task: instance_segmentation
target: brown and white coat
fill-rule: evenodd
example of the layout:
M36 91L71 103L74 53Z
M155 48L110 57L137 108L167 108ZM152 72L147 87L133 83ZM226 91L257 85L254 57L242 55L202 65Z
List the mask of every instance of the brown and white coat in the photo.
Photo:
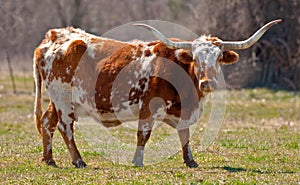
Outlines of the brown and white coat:
M160 41L146 42L140 41L124 42L96 36L75 28L70 27L66 28L49 30L41 44L35 49L33 66L36 85L35 114L35 123L43 141L43 160L49 165L56 165L52 155L52 141L54 130L58 128L70 152L73 164L77 167L86 167L74 142L74 121L82 114L87 114L97 119L106 127L116 126L126 121L138 120L137 145L133 163L138 166L143 166L143 153L145 145L150 136L154 121L160 118L159 110L163 110L166 114L162 121L177 129L182 146L184 161L188 167L198 167L197 163L193 159L189 143L189 126L198 120L203 108L203 97L217 87L217 80L221 64L230 64L238 61L238 54L230 50L229 44L234 49L243 49L247 47L239 48L234 44L224 42L217 38L203 36L192 42L181 41L177 39L167 40L162 39L163 35L157 36ZM41 90L43 82L51 100L47 109L43 114L42 106ZM153 32L158 31L147 25L138 25L145 27ZM157 97L160 101L152 101ZM268 25L264 32L272 25ZM182 47L177 45L183 43Z

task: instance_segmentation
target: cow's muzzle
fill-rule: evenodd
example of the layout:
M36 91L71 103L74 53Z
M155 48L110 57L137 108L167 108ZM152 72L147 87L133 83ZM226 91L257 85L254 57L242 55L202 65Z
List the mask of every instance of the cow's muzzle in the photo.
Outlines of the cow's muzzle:
M215 80L203 79L205 80L200 80L200 85L199 83L200 91L205 92L212 92L217 89L217 82Z

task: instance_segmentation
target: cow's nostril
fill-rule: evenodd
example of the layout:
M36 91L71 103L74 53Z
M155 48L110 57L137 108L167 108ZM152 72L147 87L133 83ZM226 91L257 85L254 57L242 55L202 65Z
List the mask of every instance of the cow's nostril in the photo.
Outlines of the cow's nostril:
M201 86L206 87L209 85L208 81L205 81L201 83Z
M203 91L209 91L209 83L206 79L205 81L202 81L200 85L200 90Z

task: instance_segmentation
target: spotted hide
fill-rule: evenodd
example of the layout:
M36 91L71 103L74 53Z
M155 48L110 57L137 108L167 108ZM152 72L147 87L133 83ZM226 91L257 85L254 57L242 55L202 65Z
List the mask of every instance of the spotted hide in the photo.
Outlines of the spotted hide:
M62 29L52 29L47 32L43 41L35 50L33 67L36 86L35 113L35 123L43 142L43 161L48 165L56 166L52 153L52 141L54 130L58 128L68 148L74 165L79 168L86 166L76 146L74 139L74 123L81 114L85 114L95 118L106 127L116 126L127 121L138 120L137 141L137 146L133 161L135 166L143 166L144 147L150 136L154 121L160 118L158 109L166 113L162 121L177 129L182 146L184 163L189 167L198 167L192 155L189 143L189 126L197 121L203 109L203 98L217 87L217 81L221 64L232 64L238 60L238 54L222 45L222 41L218 38L203 36L189 43L176 39L172 39L167 42L158 35L159 41L146 42L140 41L124 42L96 36L75 28L70 27ZM50 99L48 107L43 114L42 108L42 95L41 90L43 82ZM158 30L147 25L141 25L154 32ZM180 42L184 45L177 47Z

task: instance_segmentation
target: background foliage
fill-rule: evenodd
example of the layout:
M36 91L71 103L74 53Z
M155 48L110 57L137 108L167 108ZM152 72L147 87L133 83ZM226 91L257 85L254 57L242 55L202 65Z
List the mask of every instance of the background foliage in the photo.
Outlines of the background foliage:
M238 40L246 38L268 21L280 18L283 19L283 23L271 29L258 44L248 50L240 52L241 56L240 62L232 66L224 67L226 79L230 87L236 88L258 86L265 86L273 88L283 88L295 90L300 88L300 35L300 0L266 0L262 1L258 0L245 1L235 0L221 0L217 1L201 0L129 0L125 1L113 0L46 0L42 1L34 0L19 1L15 0L0 0L0 34L1 41L0 50L0 62L6 64L7 52L11 56L13 65L18 67L14 70L25 71L31 71L31 61L34 48L39 44L47 30L51 28L71 26L79 27L87 31L100 35L117 26L134 21L152 19L164 20L180 24L190 29L199 35L204 34L211 34L225 40ZM7 65L0 65L0 71L7 71Z

